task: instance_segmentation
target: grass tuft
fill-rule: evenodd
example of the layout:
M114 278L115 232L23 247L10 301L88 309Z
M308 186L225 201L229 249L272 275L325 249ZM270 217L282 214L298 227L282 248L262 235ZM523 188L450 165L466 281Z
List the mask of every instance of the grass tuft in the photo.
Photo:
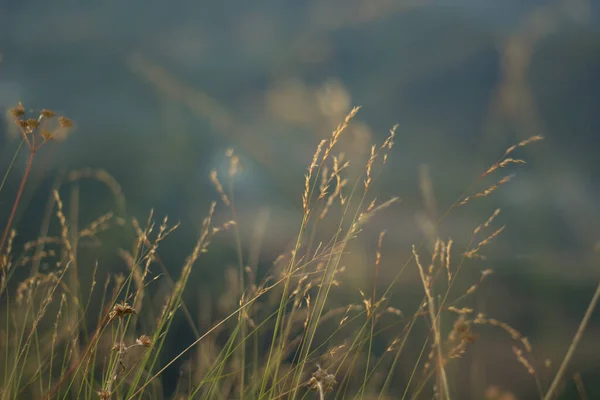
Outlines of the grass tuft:
M209 176L220 202L212 202L200 225L197 239L176 277L161 259L161 245L179 227L166 216L159 220L151 210L145 224L128 215L122 188L106 171L88 169L73 171L50 192L51 222L42 220L43 234L20 247L15 245L15 220L36 154L48 143L64 135L73 125L71 120L45 109L32 119L20 103L11 113L23 140L4 178L0 192L22 146L29 150L26 166L0 238L1 310L0 346L3 357L0 390L3 399L31 398L36 399L163 399L165 370L182 365L173 398L230 399L364 398L370 399L435 397L441 399L459 398L453 379L461 372L459 363L481 339L485 327L503 332L511 341L514 358L534 380L540 399L555 399L570 361L600 296L597 290L561 366L548 386L540 376L531 341L511 325L482 313L471 297L493 278L492 269L480 269L477 276L462 273L465 268L474 269L507 226L498 224L501 209L495 209L487 220L471 229L468 244L432 237L412 246L407 260L389 260L385 250L395 245L388 233L393 223L372 240L376 243L369 282L356 282L352 261L356 245L370 230L366 229L375 217L398 206L399 196L381 200L372 194L392 152L397 126L393 127L383 143L371 146L367 162L354 174L338 145L360 108L353 108L327 139L320 141L307 169L298 200L303 215L291 248L283 250L266 273L257 269L257 249L245 250L238 215L238 202L234 178L244 170L234 150L228 150L229 171L224 178L212 170ZM510 173L485 184L490 175L526 164L513 153L543 138L535 136L509 147L433 224L435 233L453 211L501 190L514 177ZM214 308L204 293L193 293L197 284L191 282L193 269L213 267L203 258L218 237L232 235L236 266L224 271L225 287ZM114 196L114 209L80 224L79 181L89 179L103 183ZM103 248L106 233L118 233L127 239L113 250L124 261L120 268L108 268L80 255L85 241ZM398 293L401 279L418 283L418 303L398 305L391 300ZM182 349L176 356L166 356L177 341L175 326L182 317L195 339L176 347ZM425 173L421 187L429 210L436 207L431 183ZM203 313L195 319L185 301L193 294L201 296ZM491 385L481 396L490 399L510 395ZM340 287L352 288L355 297L345 303L336 294ZM381 282L385 263L395 263L394 276ZM218 206L227 210L227 220L216 222ZM15 281L27 269L29 275ZM86 282L84 271L92 271Z

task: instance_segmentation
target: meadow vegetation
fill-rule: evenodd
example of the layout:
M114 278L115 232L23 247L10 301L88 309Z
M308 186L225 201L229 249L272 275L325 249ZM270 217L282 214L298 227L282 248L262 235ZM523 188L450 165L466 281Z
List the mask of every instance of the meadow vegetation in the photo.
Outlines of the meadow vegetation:
M451 239L429 238L413 245L409 259L398 260L394 278L378 290L381 260L386 257L386 230L373 239L377 244L369 269L374 285L356 289L356 299L342 306L332 299L337 287L345 285L346 259L351 256L350 244L365 232L363 228L385 209L399 206L400 197L380 199L374 194L378 176L386 171L387 158L392 157L397 126L392 128L384 141L371 147L369 157L358 179L349 179L346 172L352 162L335 148L360 108L353 108L328 139L319 142L302 182L298 182L298 202L304 213L291 247L282 250L267 272L249 266L242 243L236 214L240 200L235 195L234 177L241 172L240 160L232 149L226 153L230 168L224 177L214 171L209 175L215 189L215 199L200 224L197 240L181 269L166 266L160 256L160 245L180 225L150 213L145 222L125 213L122 187L104 171L90 169L69 172L50 194L48 212L40 224L40 235L16 248L19 207L36 154L70 129L71 121L46 109L31 117L20 103L11 114L21 134L21 144L0 186L0 195L13 197L10 209L3 208L0 245L0 355L0 391L2 399L162 399L165 387L174 387L172 398L225 399L340 399L344 398L383 399L457 398L452 379L460 373L459 361L488 329L500 330L512 340L512 351L524 374L534 381L540 400L558 399L565 382L567 366L600 296L597 290L564 359L547 380L539 376L543 358L518 328L480 312L470 300L493 276L493 270L480 268L479 278L471 281L473 274L464 274L464 269L476 270L486 251L504 231L500 209L490 210L488 219L473 227L468 244L456 243ZM196 285L189 279L193 269L206 268L202 260L216 238L224 235L233 240L238 269L227 272L222 301L229 309L227 316L210 321L210 328L202 329L184 301L184 291ZM507 148L486 170L479 171L471 184L435 223L442 225L450 214L496 192L512 179L511 170L525 163L519 151L543 138L537 135ZM85 223L77 220L77 182L90 179L104 183L114 195L117 209ZM102 234L113 230L129 231L130 242L117 249L128 268L118 272L79 256L81 245L102 240ZM406 273L418 275L420 299L412 309L410 304L399 309L390 301ZM195 338L178 355L165 360L164 349L179 338L171 334L175 318L182 318ZM28 158L16 193L5 193L4 184L25 150ZM479 399L516 399L509 389L489 386ZM176 365L180 371L177 382L164 382L164 372ZM215 221L217 206L227 210L228 220ZM93 272L90 282L81 279L83 269ZM153 289L161 279L169 290ZM399 362L410 358L412 369ZM322 228L327 220L334 230Z

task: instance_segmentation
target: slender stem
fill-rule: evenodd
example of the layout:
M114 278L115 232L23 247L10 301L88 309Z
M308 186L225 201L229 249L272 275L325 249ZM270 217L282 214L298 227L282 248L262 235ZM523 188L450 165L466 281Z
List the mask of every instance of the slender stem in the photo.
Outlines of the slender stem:
M0 191L1 193L3 187L7 180L9 174L12 169L17 158L23 145L25 142L25 140L22 140L19 145L13 156L13 157L5 173L1 183L0 184Z
M321 383L319 382L317 385L318 390L319 394L319 399L321 400L325 400L325 396L323 388Z
M106 385L106 392L112 393L113 387L118 375L118 370L121 365L124 354L127 349L124 343L125 329L123 320L119 321L117 338L118 342L117 344L118 348L117 355L111 372L108 378Z
M554 378L550 387L543 400L551 400L555 395L558 390L558 387L564 375L566 368L572 357L580 341L592 315L597 304L600 299L600 282L597 287L594 295L591 301L575 335L563 360L555 377Z
M22 195L32 167L33 161L35 154L35 150L31 150L28 159L26 168L23 176L21 180L20 186L12 208L12 210L0 241L0 254L2 253L8 237L12 223L16 214L17 209Z

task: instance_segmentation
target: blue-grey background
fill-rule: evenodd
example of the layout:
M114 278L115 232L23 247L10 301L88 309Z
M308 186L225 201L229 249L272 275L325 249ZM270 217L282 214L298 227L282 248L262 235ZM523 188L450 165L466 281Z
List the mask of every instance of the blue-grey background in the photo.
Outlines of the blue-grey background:
M380 279L386 283L397 271L413 244L423 239L423 218L439 217L464 189L510 145L535 134L547 138L517 154L529 161L501 191L452 215L438 231L439 237L463 239L498 206L502 209L498 224L507 224L507 231L487 250L488 260L472 268L493 268L498 275L477 301L482 311L516 325L538 346L541 361L549 357L557 367L600 276L600 163L596 157L600 146L600 5L592 0L478 1L355 0L222 2L182 1L30 1L0 0L0 104L4 118L0 133L0 165L5 169L18 143L5 111L21 100L28 109L50 108L75 120L76 127L67 141L50 145L38 157L18 227L23 235L35 236L50 187L60 172L86 167L106 169L121 183L129 212L143 220L150 209L183 223L172 242L165 241L163 255L175 274L193 243L200 221L216 193L207 176L211 168L226 173L225 149L234 148L246 169L236 180L240 226L245 246L251 246L258 219L269 215L262 253L266 262L286 249L298 229L303 173L319 140L326 137L354 104L363 106L340 146L355 166L364 164L372 142L382 143L392 125L399 123L395 148L374 193L382 199L396 194L404 200L366 231L363 246L352 250L365 253L348 276L348 291L356 298L362 279L372 279L372 248L380 229L388 229L387 248ZM534 387L513 357L508 343L492 343L476 352L486 372L462 377L464 387L498 384L524 396ZM573 369L589 375L600 368L598 317L582 341ZM113 208L105 189L91 184L82 188L82 220ZM236 261L225 245L194 276L222 281L224 266ZM437 198L433 209L427 209L419 188L426 170ZM12 204L11 189L0 194L1 222ZM10 177L7 188L16 188L18 175Z

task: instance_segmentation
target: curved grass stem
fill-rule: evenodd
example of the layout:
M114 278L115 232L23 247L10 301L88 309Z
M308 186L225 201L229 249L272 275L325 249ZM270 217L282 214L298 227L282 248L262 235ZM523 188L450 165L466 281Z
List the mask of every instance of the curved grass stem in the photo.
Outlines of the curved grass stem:
M3 233L2 238L0 241L0 255L3 250L10 232L11 227L19 204L32 167L33 161L35 155L35 151L36 150L32 149L29 155L25 171L22 178L11 212Z

